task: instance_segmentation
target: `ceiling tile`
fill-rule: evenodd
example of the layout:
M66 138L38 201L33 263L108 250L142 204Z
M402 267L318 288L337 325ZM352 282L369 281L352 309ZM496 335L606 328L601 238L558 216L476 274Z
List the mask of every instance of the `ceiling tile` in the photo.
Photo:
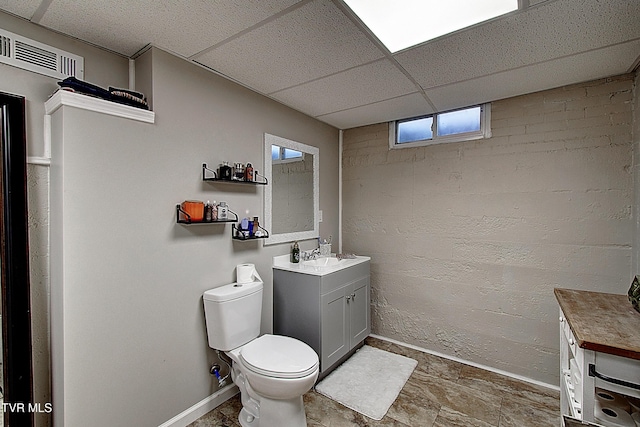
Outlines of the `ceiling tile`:
M109 2L101 0L53 0L40 22L40 24L128 56L132 55L149 43L179 54L188 57L209 47L277 13L298 2L298 0L182 0L142 0L119 2Z
M18 1L6 0L0 0L0 9L11 13L26 19L30 19L37 10L40 5L42 1L40 0L22 0Z
M565 0L545 3L537 7L450 36L395 55L396 60L426 89L482 76L622 42L639 37L640 8L636 0L613 0L609 1L583 0Z
M235 79L262 93L270 93L376 60L383 57L383 53L331 1L327 0L315 0L261 27L254 30L194 59L198 62Z
M419 90L392 62L386 59L382 59L371 63L288 89L271 94L273 98L313 116L326 114L405 95Z
M446 86L442 86L424 91L439 111L443 111L511 97L567 85L625 73L629 70L640 51L640 40L611 47L588 52L571 57L567 57L478 78Z
M421 94L415 93L387 100L330 114L319 116L316 118L340 129L346 129L398 119L430 114L434 112L433 108L429 105Z
M340 0L82 0L0 0L0 9L85 41L128 56L150 44L198 62L250 88L342 129L401 118L441 111L626 72L640 59L640 8L637 0L529 0L527 9L466 29L394 55L395 65L388 61L386 52L370 38ZM413 82L418 82L425 92L421 95Z

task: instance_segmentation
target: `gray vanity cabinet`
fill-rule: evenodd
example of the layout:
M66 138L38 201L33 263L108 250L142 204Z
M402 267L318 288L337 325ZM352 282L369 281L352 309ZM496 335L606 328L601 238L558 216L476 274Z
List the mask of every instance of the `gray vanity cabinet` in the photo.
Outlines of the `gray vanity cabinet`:
M311 346L320 357L320 375L324 376L341 361L370 334L370 285L369 260L348 268L324 275L317 275L274 269L274 333L297 338Z

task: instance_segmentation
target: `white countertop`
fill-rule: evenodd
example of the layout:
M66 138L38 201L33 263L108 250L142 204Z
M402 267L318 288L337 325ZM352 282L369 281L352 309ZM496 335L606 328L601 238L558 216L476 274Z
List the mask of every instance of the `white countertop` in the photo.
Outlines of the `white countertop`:
M298 263L294 263L290 262L290 254L278 256L273 258L273 268L276 269L312 275L321 276L333 273L341 270L370 260L370 257L364 256L358 256L352 259L342 259L334 265L322 266L322 267L306 264L302 260ZM335 254L332 254L331 258L336 258Z

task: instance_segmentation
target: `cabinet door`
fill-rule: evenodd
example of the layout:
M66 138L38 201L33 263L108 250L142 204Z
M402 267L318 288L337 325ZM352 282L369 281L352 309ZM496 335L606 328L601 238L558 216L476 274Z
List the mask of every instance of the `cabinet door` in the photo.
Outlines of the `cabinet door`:
M355 282L349 286L350 290L347 296L347 300L350 319L350 348L365 339L370 333L370 312L369 277L365 277Z
M349 351L349 336L346 297L349 286L346 286L330 292L322 296L322 344L321 369L325 369L337 361Z

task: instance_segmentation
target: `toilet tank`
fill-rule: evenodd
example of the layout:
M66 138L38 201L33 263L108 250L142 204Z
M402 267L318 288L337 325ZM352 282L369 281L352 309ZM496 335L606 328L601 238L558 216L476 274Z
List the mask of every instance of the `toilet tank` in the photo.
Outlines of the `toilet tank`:
M206 291L203 296L208 343L211 348L226 351L242 346L260 335L260 330L263 287L263 282L257 281L243 284L234 283L222 286Z

